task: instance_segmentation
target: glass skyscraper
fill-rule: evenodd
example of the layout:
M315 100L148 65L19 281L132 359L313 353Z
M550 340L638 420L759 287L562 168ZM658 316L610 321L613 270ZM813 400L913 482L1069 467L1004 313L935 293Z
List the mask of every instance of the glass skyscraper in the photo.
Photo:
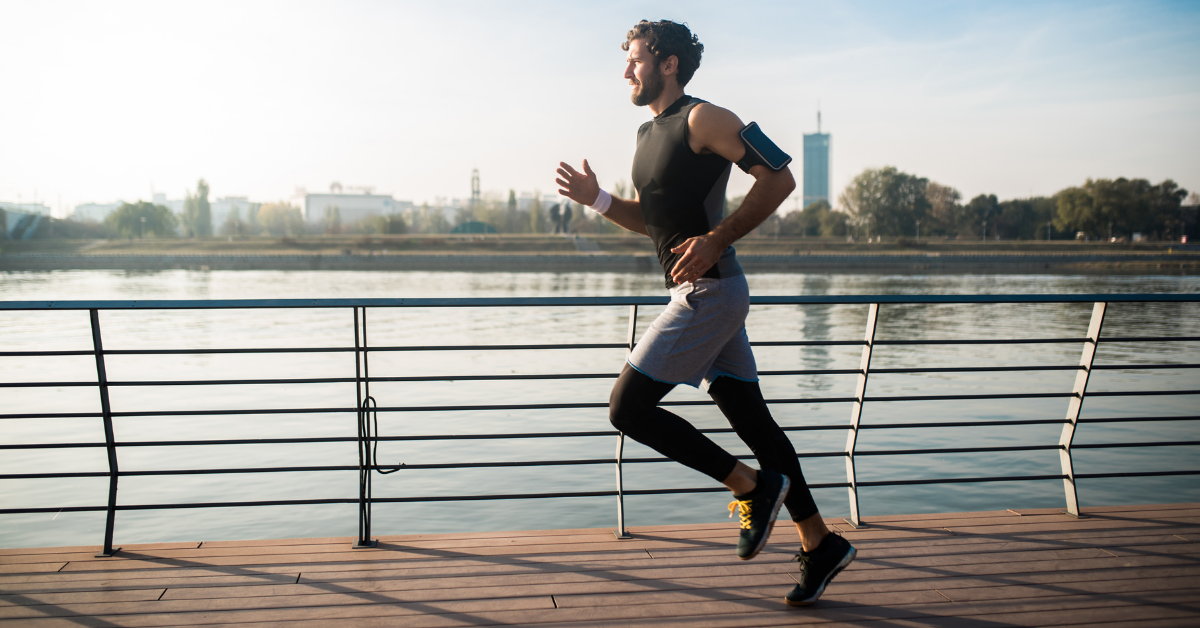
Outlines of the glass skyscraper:
M802 202L805 207L814 202L822 200L832 204L829 193L829 176L830 134L820 132L820 114L818 110L818 126L817 133L803 135L803 181Z

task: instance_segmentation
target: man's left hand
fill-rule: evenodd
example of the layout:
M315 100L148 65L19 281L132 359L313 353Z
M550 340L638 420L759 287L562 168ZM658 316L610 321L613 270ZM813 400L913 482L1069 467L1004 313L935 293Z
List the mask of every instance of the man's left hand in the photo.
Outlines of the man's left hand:
M670 250L674 253L681 253L682 255L670 272L673 281L680 284L691 282L702 277L712 266L716 264L726 247L720 245L712 235L707 234L688 239L680 245Z

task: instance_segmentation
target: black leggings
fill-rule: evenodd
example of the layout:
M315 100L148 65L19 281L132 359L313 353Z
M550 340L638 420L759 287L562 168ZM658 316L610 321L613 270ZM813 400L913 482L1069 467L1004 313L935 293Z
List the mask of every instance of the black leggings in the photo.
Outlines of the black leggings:
M658 406L663 397L674 388L673 384L658 382L636 370L626 363L610 395L610 420L617 429L639 442L672 459L722 482L731 474L737 462L735 458L685 420ZM721 375L711 383L708 392L740 438L749 446L762 468L777 471L789 477L792 483L785 503L793 521L801 521L817 514L818 510L805 481L795 450L786 435L772 418L757 382L748 382Z

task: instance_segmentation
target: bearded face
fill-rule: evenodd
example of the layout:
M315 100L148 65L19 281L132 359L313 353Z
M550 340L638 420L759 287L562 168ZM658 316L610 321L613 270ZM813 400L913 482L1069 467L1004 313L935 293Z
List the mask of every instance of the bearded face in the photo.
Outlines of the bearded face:
M663 92L665 85L665 79L657 63L648 64L647 73L641 80L634 78L634 88L630 98L635 106L644 106L655 101Z

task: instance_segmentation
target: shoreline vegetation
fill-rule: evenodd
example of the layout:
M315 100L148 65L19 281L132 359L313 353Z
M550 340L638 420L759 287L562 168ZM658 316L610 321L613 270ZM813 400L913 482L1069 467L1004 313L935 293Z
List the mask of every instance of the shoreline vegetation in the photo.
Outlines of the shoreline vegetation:
M661 272L653 249L644 237L616 235L569 236L537 234L436 234L354 235L346 234L287 237L236 237L7 241L0 248L0 271L102 269L146 271L172 269L209 270L421 270L568 272ZM1166 242L1115 243L1056 240L1051 241L884 238L850 241L845 238L790 236L752 236L737 242L738 256L747 272L955 272L1193 274L1200 272L1200 246Z

